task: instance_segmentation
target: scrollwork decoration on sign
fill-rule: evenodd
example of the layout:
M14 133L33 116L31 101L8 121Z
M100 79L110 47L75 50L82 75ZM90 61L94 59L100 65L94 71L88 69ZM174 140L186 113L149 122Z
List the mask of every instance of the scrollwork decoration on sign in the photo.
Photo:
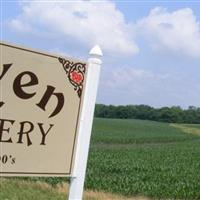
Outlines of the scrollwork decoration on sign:
M63 65L63 68L65 71L71 84L74 86L74 90L78 92L77 93L79 97L80 98L82 94L83 87L84 77L86 70L86 64L82 63L79 62L75 63L69 60L67 60L63 58L58 58L59 62Z

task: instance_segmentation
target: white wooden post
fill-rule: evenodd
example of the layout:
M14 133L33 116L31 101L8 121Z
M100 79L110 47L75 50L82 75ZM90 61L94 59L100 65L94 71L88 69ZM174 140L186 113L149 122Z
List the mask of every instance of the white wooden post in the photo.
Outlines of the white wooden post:
M92 126L94 111L96 99L98 84L99 80L100 70L102 62L100 58L103 56L102 52L99 46L97 45L93 47L89 53L90 57L88 60L89 65L88 66L88 71L85 90L83 104L82 112L80 120L80 124L77 143L77 148L75 158L75 162L74 168L70 182L69 196L68 199L71 200L82 200L84 184L86 170L87 164L88 155Z

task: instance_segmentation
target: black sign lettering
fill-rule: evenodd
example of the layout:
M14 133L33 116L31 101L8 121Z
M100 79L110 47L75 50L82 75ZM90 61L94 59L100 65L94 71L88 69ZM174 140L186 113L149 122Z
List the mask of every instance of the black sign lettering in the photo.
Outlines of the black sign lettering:
M12 126L15 121L13 120L0 119L0 142L3 142L12 143L12 141L11 137L6 139L3 139L3 133L5 132L9 133L10 129L11 128L4 128L5 124L5 122L7 122L11 124Z
M3 64L3 70L0 76L0 80L1 80L9 69L12 65L12 63L10 64Z
M34 130L34 126L33 123L32 123L28 121L24 121L20 123L21 127L20 125L20 131L18 132L19 136L18 142L16 143L23 143L23 136L26 135L27 139L27 146L33 145L32 144L32 143L29 136L29 133L32 132L33 128ZM23 130L25 129L25 125L26 123L29 127L29 130L25 130L27 131Z
M54 93L55 88L52 86L47 86L47 89L40 102L37 104L36 105L41 108L41 109L45 111L45 108L51 96L53 95L57 97L58 102L56 107L52 113L49 117L50 118L58 114L61 110L64 104L64 95L61 93Z
M9 69L12 65L12 63L10 64L3 64L3 70L0 76L0 80L1 80ZM0 101L0 109L4 104L4 102L2 101Z
M1 108L4 104L4 102L0 102L0 106Z
M21 98L24 99L28 99L32 97L36 94L36 92L32 93L28 93L23 90L22 88L25 87L36 85L38 84L38 80L37 76L33 73L28 71L27 71L20 73L15 79L13 85L13 89L16 95ZM30 77L30 81L28 83L22 84L21 81L23 77L23 76L27 75Z
M51 129L54 125L52 124L48 125L50 126L48 130L45 132L43 128L43 124L42 123L38 123L38 125L40 129L42 135L42 139L40 145L45 145L45 140L47 135Z

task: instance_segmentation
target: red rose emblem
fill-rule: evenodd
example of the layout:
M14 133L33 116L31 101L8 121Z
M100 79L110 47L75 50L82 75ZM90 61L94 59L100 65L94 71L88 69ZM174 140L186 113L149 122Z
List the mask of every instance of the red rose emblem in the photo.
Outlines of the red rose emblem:
M70 73L70 79L74 82L78 84L78 85L82 82L83 78L82 74L76 71L74 71Z

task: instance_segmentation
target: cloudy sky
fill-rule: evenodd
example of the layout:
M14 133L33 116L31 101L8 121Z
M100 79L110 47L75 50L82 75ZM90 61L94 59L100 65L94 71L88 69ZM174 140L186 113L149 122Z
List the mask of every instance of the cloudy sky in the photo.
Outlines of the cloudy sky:
M9 1L1 0L1 40L29 47L83 59L87 59L89 50L96 44L100 45L104 53L102 70L97 101L99 103L120 105L129 104L147 104L155 107L179 105L185 108L191 105L200 107L200 1L122 1L22 1Z

